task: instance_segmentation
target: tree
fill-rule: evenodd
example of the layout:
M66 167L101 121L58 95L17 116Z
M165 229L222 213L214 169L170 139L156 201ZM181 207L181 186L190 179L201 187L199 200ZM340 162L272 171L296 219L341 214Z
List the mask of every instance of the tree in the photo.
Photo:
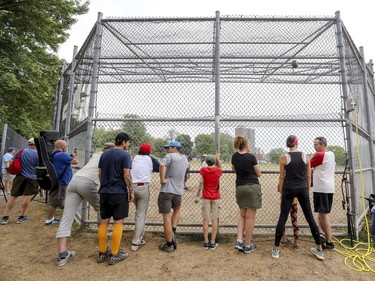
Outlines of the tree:
M221 158L226 161L228 161L230 160L232 155L235 151L233 145L233 137L230 135L223 133L221 133L220 136L220 148Z
M279 159L281 155L286 153L285 149L283 148L273 148L275 149L271 149L267 155L268 158L271 163L276 164L279 162Z
M181 147L180 152L185 155L190 156L192 152L193 143L190 136L185 134L181 134L177 136L176 141L177 141L181 143Z
M0 1L0 124L7 123L25 137L38 136L39 130L51 129L56 84L60 75L61 64L58 57L53 53L57 52L59 44L65 42L68 37L68 31L77 20L73 17L87 12L89 1L43 0L12 0L12 1Z
M120 134L120 130L107 130L103 128L94 128L93 133L93 142L95 149L95 151L101 151L103 147L103 144L107 142L111 142L114 143L115 141L115 137L119 132Z
M204 154L215 154L215 143L214 136L212 135L204 134L200 134L196 136L195 141L195 152L198 157Z
M327 149L333 152L335 156L335 160L337 164L342 165L344 165L347 157L344 148L340 146L328 146Z
M151 137L147 132L147 131L146 127L142 121L138 121L135 119L139 119L139 116L135 114L125 114L124 117L127 118L131 118L135 120L133 121L127 121L123 122L122 126L122 130L129 135L130 135L131 139L131 145L129 148L131 154L136 154L138 151L139 146L143 143L150 142L148 141L152 138Z

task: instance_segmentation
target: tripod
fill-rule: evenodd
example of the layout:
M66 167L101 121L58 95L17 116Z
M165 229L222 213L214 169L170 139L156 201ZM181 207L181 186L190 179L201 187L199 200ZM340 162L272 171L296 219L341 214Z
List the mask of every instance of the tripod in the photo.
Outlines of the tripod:
M352 248L353 246L354 231L352 213L350 207L350 189L349 182L347 178L347 171L349 159L346 159L345 164L345 166L342 179L341 187L343 199L342 202L342 206L344 210L346 210L347 219L347 223L348 235L350 238Z
M2 176L0 176L0 189L1 189L6 203L7 203L7 199L5 191L5 187L3 183Z

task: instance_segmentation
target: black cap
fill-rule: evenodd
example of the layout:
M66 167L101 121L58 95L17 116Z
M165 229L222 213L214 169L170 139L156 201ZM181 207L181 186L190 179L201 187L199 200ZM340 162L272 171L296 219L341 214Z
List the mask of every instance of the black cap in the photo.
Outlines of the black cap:
M129 141L131 139L129 135L123 132L118 134L117 133L115 140L116 142Z

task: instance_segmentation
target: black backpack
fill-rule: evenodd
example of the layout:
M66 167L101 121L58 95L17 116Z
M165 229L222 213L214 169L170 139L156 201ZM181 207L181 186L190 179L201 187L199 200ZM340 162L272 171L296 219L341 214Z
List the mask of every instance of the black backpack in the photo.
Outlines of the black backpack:
M42 189L51 191L58 188L59 183L59 179L54 168L54 167L50 161L50 158L47 152L46 145L45 141L43 137L39 137L34 139L38 154L39 162L38 166L36 167L35 171L39 185Z

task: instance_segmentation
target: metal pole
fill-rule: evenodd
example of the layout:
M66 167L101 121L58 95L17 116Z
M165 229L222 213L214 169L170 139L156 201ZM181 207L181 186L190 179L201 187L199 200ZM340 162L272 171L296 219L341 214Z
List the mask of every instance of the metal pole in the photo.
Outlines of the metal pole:
M340 72L342 85L342 89L344 104L344 110L347 148L347 152L350 158L349 161L350 181L351 195L351 209L352 211L356 203L354 189L356 185L354 174L354 165L352 149L352 124L349 113L347 109L348 91L348 85L346 73L345 54L345 47L344 43L342 23L339 10L335 14L336 19L337 35L338 49L339 53L340 67ZM352 215L354 219L354 223L357 227L357 217ZM356 232L357 240L359 234L356 226Z
M1 148L1 154L2 156L5 152L6 144L6 138L7 140L6 136L7 136L8 125L6 122L3 127L2 137Z
M359 50L362 58L361 62L363 67L363 82L364 100L366 105L365 108L366 112L365 114L367 121L367 126L368 134L370 138L369 141L369 145L370 161L372 169L372 186L374 186L375 180L375 176L374 169L375 165L374 152L373 141L374 137L372 127L373 129L373 123L370 114L372 114L370 106L370 96L367 78L367 66L365 61L364 52L364 48L360 46Z
M70 131L70 127L72 110L72 104L74 92L75 78L75 72L76 62L75 57L77 53L78 49L78 47L74 45L73 57L70 72L70 78L67 107L65 128L64 137L66 141L68 140L67 136Z
M216 151L220 151L220 12L216 10L215 31L215 51L214 58L215 90L215 143Z
M60 131L61 114L62 100L62 93L64 89L64 72L65 74L67 64L65 60L63 60L62 63L63 63L60 81L58 89L57 101L57 105L55 119L55 123L54 130L59 131Z

